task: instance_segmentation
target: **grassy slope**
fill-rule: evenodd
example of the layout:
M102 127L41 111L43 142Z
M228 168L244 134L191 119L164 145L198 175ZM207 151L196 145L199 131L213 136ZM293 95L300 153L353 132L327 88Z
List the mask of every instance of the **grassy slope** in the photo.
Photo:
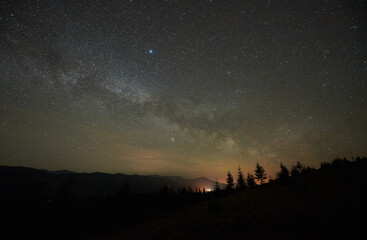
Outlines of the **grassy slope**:
M362 238L362 233L366 232L363 228L366 222L366 200L363 196L366 192L365 183L367 183L364 169L355 166L351 168L341 170L333 169L327 172L319 172L312 176L302 176L292 184L286 185L281 185L274 183L239 193L214 199L179 211L158 219L143 223L125 230L112 236L102 237L100 239L234 239L339 239Z

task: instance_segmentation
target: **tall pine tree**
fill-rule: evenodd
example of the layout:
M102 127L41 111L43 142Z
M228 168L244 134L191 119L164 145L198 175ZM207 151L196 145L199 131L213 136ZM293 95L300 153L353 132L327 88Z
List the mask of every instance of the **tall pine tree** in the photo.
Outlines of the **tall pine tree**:
M261 186L267 178L267 173L266 175L265 170L258 162L254 171L255 175L255 177L260 183Z
M235 182L234 184L234 179L230 172L231 171L228 171L226 181L226 187L225 187L227 191L232 191L234 188Z
M241 166L238 166L237 179L236 189L238 190L242 190L245 189L246 185L245 184L245 179L242 171L240 167Z

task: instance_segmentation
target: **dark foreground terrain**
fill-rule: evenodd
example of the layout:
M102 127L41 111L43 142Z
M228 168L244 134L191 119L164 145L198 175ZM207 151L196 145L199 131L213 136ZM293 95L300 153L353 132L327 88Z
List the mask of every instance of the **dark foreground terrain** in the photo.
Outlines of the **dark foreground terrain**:
M135 192L126 181L116 193L102 196L80 194L80 181L77 175L66 173L71 176L61 180L59 175L48 175L51 173L35 173L37 177L28 178L29 172L14 176L7 170L2 172L0 188L1 239L157 239L364 239L366 235L367 212L366 210L367 158L359 158L355 160L337 159L330 163L323 163L318 170L306 168L291 177L281 177L267 184L241 190L206 192L190 188L174 188L166 186L152 193L143 193ZM47 189L53 189L51 195L47 196Z
M307 175L301 175L283 184L275 182L263 186L216 198L181 210L161 218L134 226L114 235L100 237L95 239L365 239L367 218L366 211L366 188L367 181L366 174L366 161L361 161L354 163L340 161L332 165L326 164L321 169Z

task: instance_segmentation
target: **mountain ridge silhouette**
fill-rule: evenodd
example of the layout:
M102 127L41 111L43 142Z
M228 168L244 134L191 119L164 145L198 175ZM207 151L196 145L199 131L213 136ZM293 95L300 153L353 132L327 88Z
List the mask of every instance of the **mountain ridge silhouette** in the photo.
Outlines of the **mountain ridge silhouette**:
M78 197L99 196L105 196L109 194L114 194L126 183L134 192L149 193L157 191L164 186L176 189L186 187L196 188L203 189L201 188L211 189L214 183L214 181L204 177L189 179L178 176L141 175L135 174L131 175L120 173L116 173L112 174L100 172L84 173L78 173L67 170L63 170L51 171L43 169L38 169L20 166L0 166L0 178L1 182L0 195L8 195L23 196L33 194L50 197L55 197L60 186L68 179L72 181L74 194Z

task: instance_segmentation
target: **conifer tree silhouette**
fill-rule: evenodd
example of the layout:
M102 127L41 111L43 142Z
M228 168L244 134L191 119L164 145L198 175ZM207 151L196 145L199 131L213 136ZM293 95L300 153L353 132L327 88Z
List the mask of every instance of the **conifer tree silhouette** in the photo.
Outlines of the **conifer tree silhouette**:
M225 189L228 191L232 191L234 188L235 182L234 184L234 179L231 173L229 172L231 171L228 171L226 181L226 185Z
M218 181L216 180L213 186L213 191L216 192L220 192L220 186Z
M240 167L241 166L238 166L237 179L236 189L238 190L242 190L245 189L246 185L245 184L245 179L242 171Z
M258 162L256 165L255 171L254 169L255 177L260 183L261 186L267 178L267 173L266 175L265 170Z

